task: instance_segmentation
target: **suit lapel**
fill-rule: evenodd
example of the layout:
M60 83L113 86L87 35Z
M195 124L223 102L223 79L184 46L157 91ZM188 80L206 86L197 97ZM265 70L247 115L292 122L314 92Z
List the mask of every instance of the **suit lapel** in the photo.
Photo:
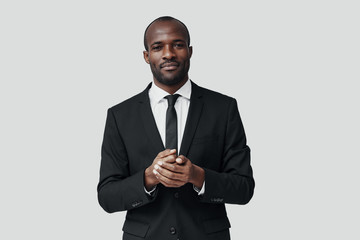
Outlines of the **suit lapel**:
M140 99L139 103L140 105L139 109L139 113L141 117L145 131L146 134L149 140L149 144L153 145L154 152L155 156L160 152L164 150L165 148L161 139L161 137L156 124L155 119L152 112L149 98L148 94L148 90L149 90L151 86L151 82L146 89L140 94Z
M180 148L180 154L187 156L190 146L197 128L201 114L201 113L203 106L202 95L201 90L195 83L191 82L192 84L192 91L190 101L190 105L187 119L184 131L182 142Z
M182 141L180 148L180 155L188 156L187 155L198 125L202 110L203 106L202 95L201 90L195 83L191 82L192 84L192 91L190 99L190 104ZM139 106L139 114L141 117L146 134L149 140L153 147L153 154L156 155L165 149L159 132L152 112L149 98L148 91L151 86L151 82L146 89L140 94Z

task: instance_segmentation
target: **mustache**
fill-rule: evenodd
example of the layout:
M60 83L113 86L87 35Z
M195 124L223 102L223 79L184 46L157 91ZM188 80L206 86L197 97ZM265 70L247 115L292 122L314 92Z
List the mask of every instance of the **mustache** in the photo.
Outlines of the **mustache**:
M171 60L167 60L169 61L166 61L160 64L160 68L162 68L166 65L175 63L178 67L180 65L177 61Z

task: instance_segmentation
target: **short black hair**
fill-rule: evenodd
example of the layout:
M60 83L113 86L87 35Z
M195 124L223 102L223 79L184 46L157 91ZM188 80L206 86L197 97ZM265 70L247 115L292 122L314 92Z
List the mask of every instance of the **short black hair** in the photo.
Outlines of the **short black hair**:
M176 21L182 24L186 31L187 37L187 43L189 47L190 45L190 35L188 29L184 23L177 19L170 16L163 16L154 20L149 24L145 30L144 35L144 46L147 52L148 50L148 48L146 36L148 29L154 22L159 22L172 21Z

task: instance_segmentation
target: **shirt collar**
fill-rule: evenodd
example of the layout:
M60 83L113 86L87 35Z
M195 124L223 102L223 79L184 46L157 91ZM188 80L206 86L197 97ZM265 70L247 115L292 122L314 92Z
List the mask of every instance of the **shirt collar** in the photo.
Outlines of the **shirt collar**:
M149 90L149 97L151 102L156 103L160 102L165 96L169 95L169 93L160 88L153 83L150 89ZM185 84L173 94L178 94L183 97L189 100L191 100L190 99L192 88L190 80L187 80Z
M190 100L191 92L192 92L192 88L190 80L188 79L186 83L179 89L173 94L178 94L183 97L189 100Z

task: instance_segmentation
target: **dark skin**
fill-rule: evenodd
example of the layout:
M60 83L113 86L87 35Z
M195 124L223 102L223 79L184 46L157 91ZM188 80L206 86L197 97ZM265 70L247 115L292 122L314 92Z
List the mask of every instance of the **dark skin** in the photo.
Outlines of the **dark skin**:
M179 22L172 20L173 21L154 22L147 31L146 38L149 50L143 52L145 61L149 64L153 73L154 84L170 94L174 94L179 89L187 82L188 78L189 61L192 54L192 47L187 44L188 41L185 28ZM158 154L151 165L145 171L144 179L145 189L150 190L160 183L167 187L180 187L189 182L199 189L202 187L205 177L205 173L202 168L192 163L189 159L182 155L178 156L175 149L166 149Z
M145 61L149 64L153 73L154 84L156 85L170 94L174 93L184 85L188 79L188 73L189 63L192 53L192 47L187 45L188 40L187 39L186 31L180 23L176 21L167 21L163 22L156 22L151 25L148 30L146 36L149 51L143 51ZM158 72L158 76L154 75L154 71ZM170 61L172 63L165 64ZM173 79L179 79L176 81Z

